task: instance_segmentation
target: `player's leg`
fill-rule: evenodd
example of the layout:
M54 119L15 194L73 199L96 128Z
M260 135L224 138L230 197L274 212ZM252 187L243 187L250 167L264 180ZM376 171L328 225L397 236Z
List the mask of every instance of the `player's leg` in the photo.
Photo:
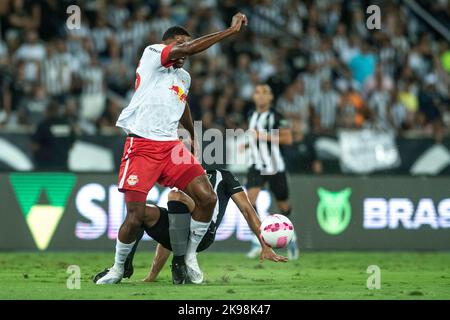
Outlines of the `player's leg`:
M183 275L183 270L174 270L185 264L185 259L187 248L190 229L191 213L194 209L195 205L194 201L183 192L176 190L169 191L168 201L169 236L173 254L172 266L173 272L172 276L174 284L180 284L184 283L190 270L186 270L187 276ZM181 277L177 276L181 273Z
M131 278L134 272L133 262L135 253L137 249L138 245L144 234L144 228L141 228L133 247L127 257L125 261L124 266L123 278ZM109 271L109 269L104 270L106 271L101 272L94 277L94 283L95 283Z
M269 186L270 190L274 195L276 200L277 206L280 211L280 213L286 216L289 216L291 212L291 208L289 200L289 189L287 181L287 177L285 172L279 172L274 175L269 176Z
M192 198L195 203L195 208L192 214L190 224L190 233L186 256L186 260L188 260L194 256L201 241L208 230L217 200L217 197L206 175L206 174L197 177L189 183L185 189L185 192Z
M279 172L271 177L270 175L269 182L269 187L271 191L274 195L276 200L277 206L280 211L280 214L284 215L288 217L290 216L292 210L289 199L289 189L288 185L286 172ZM294 260L298 258L299 254L297 243L297 238L294 232L294 237L291 242L288 246L288 257L290 260Z
M266 182L266 177L261 175L261 172L253 167L251 167L247 174L247 182L246 186L247 188L247 193L250 201L256 212L258 213L256 202L259 194L262 188ZM259 240L254 234L252 237L250 250L247 254L247 258L255 258L259 257L262 249Z
M203 273L198 264L196 253L192 254L186 254L188 244L191 232L190 228L191 220L191 215L195 209L195 203L188 195L181 191L173 191L168 194L168 210L170 242L174 257L174 261L180 262L175 257L182 257L186 264L187 275L186 280L192 283L199 284L203 282ZM172 278L176 283L176 271ZM206 239L204 236L202 242ZM195 233L198 230L194 230Z
M197 249L197 253L201 252L207 249L214 243L217 229L219 227L213 222L211 222L210 226L207 232L201 241Z
M128 255L125 261L124 266L124 271L123 278L131 278L134 272L133 262L135 253L137 249L138 245L144 234L144 228L141 228L134 245L131 251Z
M116 240L115 261L113 267L109 269L106 275L98 280L96 283L101 284L119 283L123 277L125 261L135 244L137 238L141 231L145 216L146 198L149 190L151 189L161 173L161 164L151 157L153 153L152 146L147 139L128 137L125 144L119 175L119 191L124 192L127 212L126 217L119 230L118 236Z
M169 226L170 238L175 260L176 250L175 252L177 242L179 247L177 250L179 251L178 255L185 260L186 266L187 276L186 280L192 283L199 284L203 282L203 273L198 264L196 253L187 254L188 245L191 232L190 224L192 219L191 215L195 210L195 202L188 195L181 191L172 192L172 197L169 196L169 202L172 202L172 206L181 208L183 205L184 209L179 211L189 214L183 218L185 218L183 225L179 225L178 228L174 219L181 215L179 213L173 214L171 218L170 206L169 208Z
M189 282L196 284L202 284L204 276L199 266L197 257L198 253L205 250L213 244L215 239L216 230L216 226L214 222L211 222L209 228L197 247L197 252L194 254L190 254L186 256L186 262L188 273L188 278Z
M259 257L260 254L262 249L259 241L256 235L252 235L251 244L250 250L247 252L246 256L251 259L255 259L255 258ZM256 200L262 188L258 187L254 187L249 189L248 190L248 196L251 203L257 213L258 213L257 207L256 204Z
M261 190L264 186L268 180L267 176L261 174L261 172L254 167L253 165L249 170L248 170L246 179L247 181L246 186L247 190L247 194L250 201L256 212L257 212L256 204L257 198Z
M251 188L247 190L248 197L252 205L255 209L256 211L256 201L259 194L261 190L261 187L251 187Z
M169 232L171 245L174 257L175 260L180 259L184 260L186 252L188 239L189 235L191 214L195 207L195 202L183 192L178 190L171 190L168 195L168 204Z
M168 209L154 206L152 206L158 210L158 219L152 223L145 223L145 231L151 238L155 240L158 244L153 261L151 265L151 269L148 275L144 281L154 281L165 264L172 250L171 239L169 232L169 213ZM174 192L169 193L169 201L177 201L174 197ZM189 201L184 203L189 210L193 209ZM187 273L185 264L183 264L185 268L181 272L185 274ZM180 203L185 200L180 198ZM183 281L185 281L187 276L184 276ZM185 234L185 238L187 239L188 234ZM176 267L177 271L180 268ZM172 271L174 268L172 264Z
M190 261L186 258L190 254L195 254L197 247L207 230L216 204L217 198L203 168L198 161L180 141L179 144L173 148L171 159L165 164L162 176L158 183L178 188L183 191L194 201L195 205L190 222L190 232L185 261ZM174 262L172 265L172 271L177 272L174 268ZM173 158L181 156L182 161L178 158Z
M154 205L149 205L147 204L145 208L145 214L143 223L143 227L141 227L134 245L131 251L128 255L125 261L124 266L124 278L129 278L133 275L134 271L133 262L134 256L137 249L138 245L144 234L145 230L153 227L159 221L160 217L160 208Z
M147 194L135 191L125 191L125 197L127 212L126 218L120 228L116 242L114 264L103 277L99 278L96 282L98 284L113 284L118 283L122 280L124 273L125 261L132 250L140 233L144 221L146 200Z
M146 281L153 281L161 269L167 259L166 250L171 251L173 250L172 243L175 244L180 241L172 238L174 236L169 233L170 225L169 220L171 220L170 215L177 215L184 214L186 211L189 216L194 208L195 204L191 198L187 196L184 192L172 190L168 195L169 208L176 207L180 208L179 212L171 212L167 209L149 205L147 205L146 216L144 224L145 232L156 241L160 244L157 248L161 249L161 245L165 250L159 250L156 255L149 275L146 279ZM190 215L187 220L188 224L186 229L178 235L179 238L184 237L184 240L186 244L189 235L189 231ZM198 266L197 260L192 263ZM187 247L184 243L180 248ZM185 273L186 273L190 270L188 267ZM181 280L185 280L189 277L185 277ZM177 280L177 275L173 278ZM201 279L202 281L202 275L200 270ZM172 270L174 269L172 264Z

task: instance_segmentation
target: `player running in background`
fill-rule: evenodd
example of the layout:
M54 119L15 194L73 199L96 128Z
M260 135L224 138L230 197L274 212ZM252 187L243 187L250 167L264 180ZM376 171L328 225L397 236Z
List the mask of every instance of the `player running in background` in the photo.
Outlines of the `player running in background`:
M256 211L256 200L261 189L268 183L270 190L275 196L276 202L281 214L289 216L291 212L291 207L288 199L289 195L285 163L279 145L289 145L293 143L292 133L287 120L278 112L272 108L273 95L270 86L262 84L256 86L253 96L253 100L255 105L255 110L251 111L248 119L249 129L252 133L248 147L250 148L251 163L247 175L247 188L249 198ZM297 259L299 254L296 240L296 235L288 246L288 259ZM250 259L257 257L261 251L261 246L255 237L252 242L252 247L247 255ZM271 129L279 129L279 136L272 135Z
M187 257L193 260L188 263L188 281L198 284L203 282L203 273L198 265L197 257L197 253L206 249L214 242L216 232L223 218L230 198L233 200L245 218L254 234L260 239L260 221L243 188L236 177L229 170L209 170L207 173L209 180L213 186L217 195L218 201L214 209L214 213L206 234L203 238L195 252L189 252ZM170 255L172 248L170 239L168 210L164 208L153 205L147 205L143 228L136 242L125 263L124 277L130 278L134 271L132 263L136 249L144 231L158 243L155 256L149 274L144 281L154 281ZM171 190L168 196L168 207L179 212L192 212L195 206L195 204L191 198L181 191ZM286 262L287 258L278 255L269 247L260 240L262 246L262 250L260 256L261 260L267 259L276 262ZM95 282L109 271L107 269L95 276L94 281Z
M174 283L184 283L186 279L185 255L187 250L194 251L208 229L216 202L216 196L199 162L179 140L177 131L180 122L190 134L191 142L195 141L193 125L189 108L186 102L191 80L189 73L182 69L186 57L203 51L218 42L240 31L242 25L248 23L245 15L239 13L234 15L230 27L226 30L214 33L192 40L188 31L178 26L169 28L162 37L163 43L151 45L145 48L136 71L135 92L130 103L121 113L116 125L124 129L128 135L125 145L119 176L119 191L124 192L127 211L127 215L118 233L114 265L97 283L102 284L119 282L123 276L125 260L134 245L144 220L147 195L155 183L183 190L196 203L192 215L188 212L173 212L170 206L168 215L171 224L170 237L174 255L172 262L172 275ZM189 243L184 235L190 229ZM191 151L196 144L191 143Z

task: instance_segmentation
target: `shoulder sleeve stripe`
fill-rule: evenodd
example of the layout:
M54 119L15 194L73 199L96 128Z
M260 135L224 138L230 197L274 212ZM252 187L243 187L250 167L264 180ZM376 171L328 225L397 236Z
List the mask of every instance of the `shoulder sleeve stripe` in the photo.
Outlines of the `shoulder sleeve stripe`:
M163 48L161 55L161 65L165 67L165 68L169 68L171 66L176 62L174 61L169 60L169 55L171 48L172 50L173 45L169 45Z

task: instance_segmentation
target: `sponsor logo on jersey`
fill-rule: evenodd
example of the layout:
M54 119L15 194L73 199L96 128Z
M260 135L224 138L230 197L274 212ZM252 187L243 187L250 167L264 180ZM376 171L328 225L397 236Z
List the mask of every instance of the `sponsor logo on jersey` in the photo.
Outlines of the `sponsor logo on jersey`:
M183 89L178 86L174 85L173 85L168 89L174 92L178 97L178 98L180 101L185 103L187 99L187 96L183 90Z

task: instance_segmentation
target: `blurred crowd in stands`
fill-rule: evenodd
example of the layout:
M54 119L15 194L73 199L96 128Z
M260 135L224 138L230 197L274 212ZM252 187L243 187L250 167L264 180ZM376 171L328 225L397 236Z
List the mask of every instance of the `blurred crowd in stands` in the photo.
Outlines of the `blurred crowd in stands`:
M233 14L240 10L249 16L249 25L246 31L211 48L206 52L189 58L185 66L193 78L188 100L194 119L202 121L204 128L246 128L246 115L252 106L251 98L255 84L263 82L271 86L275 96L274 106L290 120L296 141L302 141L306 135L334 134L338 128L362 128L369 127L395 131L400 135L433 137L439 142L450 130L450 46L400 1L263 0L247 1L223 0L94 0L76 1L54 0L1 0L0 5L0 130L31 130L46 117L46 111L55 109L76 128L77 134L116 134L120 132L115 126L116 118L133 94L136 66L144 46L159 42L164 30L173 25L183 25L196 37L228 27ZM366 25L368 5L378 3L381 9L381 30L369 30ZM67 6L77 4L81 9L81 28L72 30L66 28ZM441 20L450 21L449 0L434 1L430 11Z

